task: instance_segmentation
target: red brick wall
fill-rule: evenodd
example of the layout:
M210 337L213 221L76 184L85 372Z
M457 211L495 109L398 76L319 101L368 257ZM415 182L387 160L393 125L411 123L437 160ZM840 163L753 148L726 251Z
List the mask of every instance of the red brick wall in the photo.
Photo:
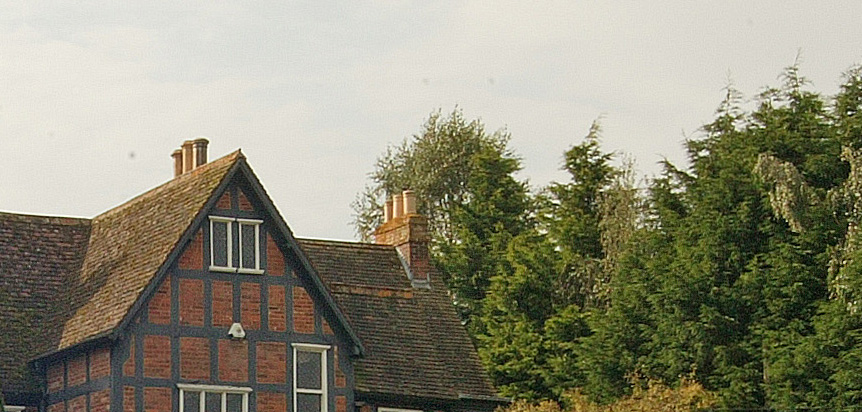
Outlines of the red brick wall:
M293 315L294 331L300 333L314 333L314 306L312 301L305 289L299 286L293 286Z
M257 412L283 412L287 411L286 396L284 393L268 392L259 392L257 395Z
M64 362L59 362L49 366L46 372L47 388L48 392L56 392L63 389L64 385Z
M182 379L199 380L210 380L210 346L209 339L193 337L180 337L180 375Z
M258 383L279 383L283 384L286 383L286 372L287 360L286 351L287 347L285 342L259 342L257 345L257 366L256 370Z
M90 394L90 412L110 412L110 389L105 389L100 391L96 392Z
M199 279L179 279L179 320L181 325L186 325L203 326L204 316L204 303L203 280Z
M213 326L230 326L233 322L233 287L230 282L222 281L212 281L212 320Z
M123 412L135 412L135 395L136 389L133 387L127 386L123 388Z
M261 302L260 285L256 283L244 282L241 285L241 321L243 328L253 330L260 329L261 307Z
M274 331L287 331L285 291L285 287L280 285L271 285L268 289L268 329Z
M48 412L65 412L66 410L65 403L63 402L59 402L51 405L47 408Z
M90 355L89 372L91 381L93 380L110 375L110 356L111 352L109 347L104 347L93 350Z
M242 191L240 190L238 194L238 197L239 209L243 211L253 211L254 209L252 205L248 199Z
M336 396L335 401L336 399L336 409L335 407L336 412L346 412L347 410L347 401L345 396Z
M219 379L224 381L233 382L248 382L248 341L244 340L240 341L229 340L225 339L218 342L218 365Z
M218 201L216 205L217 209L231 209L232 205L230 194L230 191L227 191Z
M68 412L86 412L87 408L87 395L82 395L72 399L68 401Z
M171 375L171 342L168 336L148 335L144 337L143 346L143 371L145 377L156 378L163 378L168 379Z
M271 235L267 235L266 255L267 259L267 274L275 276L282 276L285 272L285 264L284 257Z
M86 383L87 377L86 354L81 354L74 357L67 361L67 386L72 387Z
M172 408L172 388L150 387L146 387L144 390L144 408L146 412L171 412Z
M334 333L331 328L328 322L324 319L322 319L322 325L323 333L327 335L334 335Z
M179 260L179 269L198 270L203 269L203 231L199 230L182 255Z
M149 302L149 322L155 324L170 324L171 316L171 287L169 279L165 279Z

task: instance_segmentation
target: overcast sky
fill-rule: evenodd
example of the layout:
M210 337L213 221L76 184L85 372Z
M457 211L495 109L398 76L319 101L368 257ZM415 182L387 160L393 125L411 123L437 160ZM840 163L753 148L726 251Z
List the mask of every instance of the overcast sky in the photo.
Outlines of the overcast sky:
M801 49L801 72L812 81L812 89L833 96L845 70L862 61L862 2L738 1L619 2L383 1L330 4L280 1L264 2L49 2L29 1L1 7L0 28L0 211L91 217L173 177L170 153L188 138L208 137L211 160L241 147L296 236L353 239L350 203L364 185L376 159L386 147L418 132L431 110L462 108L467 118L482 118L488 129L507 128L525 168L520 175L535 187L566 178L559 170L564 150L582 140L594 118L602 118L604 148L632 154L642 175L655 174L662 157L684 165L683 139L698 136L698 128L711 120L729 78L749 98L767 86L776 86L783 68L792 65Z

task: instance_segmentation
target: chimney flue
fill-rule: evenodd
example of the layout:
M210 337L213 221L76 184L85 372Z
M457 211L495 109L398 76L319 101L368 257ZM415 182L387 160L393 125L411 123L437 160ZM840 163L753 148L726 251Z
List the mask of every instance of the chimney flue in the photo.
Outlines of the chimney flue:
M401 193L393 195L393 218L399 218L404 215L404 205L403 196Z
M407 215L415 214L417 213L415 193L411 190L406 190L402 193L404 205L404 214Z
M183 174L193 170L194 166L194 154L193 152L194 142L190 140L185 140L181 146L183 161Z
M207 152L208 140L204 138L198 138L193 141L193 150L194 164L193 168L199 167L207 163Z
M183 172L183 155L181 149L177 149L173 151L171 156L174 161L174 177L180 176Z
M393 202L392 198L388 198L385 203L384 210L384 223L388 222L392 220L393 210Z

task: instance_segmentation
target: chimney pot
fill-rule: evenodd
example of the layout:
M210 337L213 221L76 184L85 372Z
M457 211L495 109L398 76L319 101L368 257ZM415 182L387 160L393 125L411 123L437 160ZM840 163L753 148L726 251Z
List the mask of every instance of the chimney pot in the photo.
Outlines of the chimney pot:
M193 170L194 166L194 156L193 150L194 142L191 140L187 140L183 142L181 147L183 160L183 173Z
M393 210L393 202L392 198L390 198L386 200L384 208L384 223L388 222L392 220Z
M205 138L198 138L193 141L193 145L194 169L207 163L207 148L209 141Z
M417 213L415 193L411 190L404 190L402 194L403 198L404 206L404 214L407 215L415 214Z
M397 194L393 196L393 218L399 218L404 215L404 203L402 194Z
M174 177L181 175L183 172L183 168L182 149L175 149L171 155L174 161Z

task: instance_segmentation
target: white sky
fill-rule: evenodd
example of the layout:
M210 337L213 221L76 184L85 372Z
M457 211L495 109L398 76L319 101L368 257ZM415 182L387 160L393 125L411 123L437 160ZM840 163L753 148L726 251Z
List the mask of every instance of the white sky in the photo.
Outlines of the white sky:
M336 5L319 2L84 2L28 2L0 7L0 211L91 217L173 177L170 153L186 139L207 136L212 160L240 147L297 236L353 239L350 203L365 184L376 158L389 146L417 133L430 112L438 107L448 114L458 104L468 118L481 118L489 130L506 127L526 169L519 175L537 186L566 178L559 170L564 150L581 141L594 118L602 117L604 148L632 154L642 174L655 175L662 157L684 165L683 139L698 136L698 127L711 120L729 77L747 97L776 84L783 68L792 64L801 49L801 72L812 81L812 89L833 96L846 69L862 61L862 2L746 1L570 1L550 2L396 1L346 2Z

